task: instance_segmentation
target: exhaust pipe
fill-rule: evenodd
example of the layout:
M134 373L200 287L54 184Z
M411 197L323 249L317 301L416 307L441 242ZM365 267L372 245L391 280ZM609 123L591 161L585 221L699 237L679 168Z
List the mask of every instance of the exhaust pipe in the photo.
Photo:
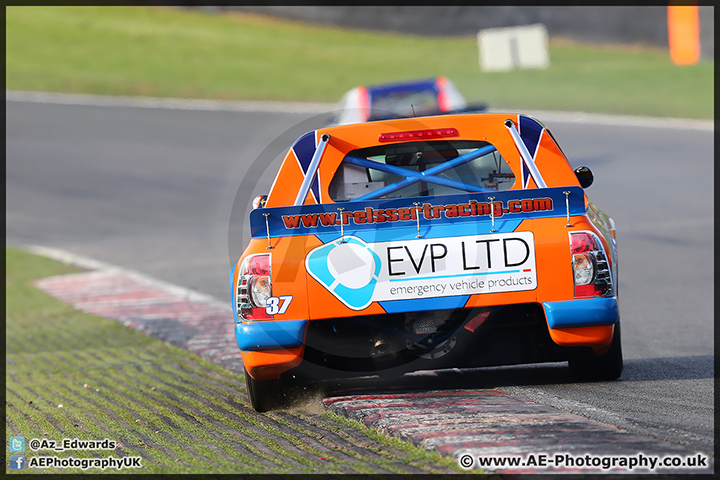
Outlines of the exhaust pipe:
M390 348L391 344L386 338L378 336L372 340L372 346L370 350L370 357L376 357L388 354L390 352Z

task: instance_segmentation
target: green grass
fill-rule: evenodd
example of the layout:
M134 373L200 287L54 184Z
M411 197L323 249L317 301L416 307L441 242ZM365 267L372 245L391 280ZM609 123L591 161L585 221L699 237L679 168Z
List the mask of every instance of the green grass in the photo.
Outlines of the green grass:
M76 272L72 267L13 248L6 248L6 438L19 435L27 439L60 439L100 440L106 438L120 442L125 456L143 456L141 468L121 472L156 473L374 473L383 470L403 474L413 467L429 472L461 471L451 459L395 439L328 412L317 414L293 412L258 414L247 405L244 379L188 352L132 330L115 321L82 313L44 293L32 284L35 279ZM120 457L120 451L34 452L26 448L26 460L43 455L64 458ZM78 469L52 468L43 473L83 473ZM358 435L363 438L363 452L347 449L350 443L356 447ZM93 468L85 473L101 473Z
M23 7L6 7L6 73L7 89L169 97L318 101L335 102L352 86L443 75L451 78L470 101L487 103L494 108L543 109L713 119L713 62L703 61L695 66L673 66L667 51L640 47L592 46L552 40L550 47L551 68L486 74L479 69L476 38L435 38L320 27L244 14L211 15L195 10L155 7Z

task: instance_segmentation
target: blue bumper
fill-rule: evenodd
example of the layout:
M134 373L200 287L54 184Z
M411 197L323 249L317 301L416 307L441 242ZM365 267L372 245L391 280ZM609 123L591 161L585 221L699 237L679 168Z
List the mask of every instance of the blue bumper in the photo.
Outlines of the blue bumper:
M613 297L606 298L593 298L554 302L542 302L549 328L558 328L612 325L619 319L619 312L617 298Z
M290 320L286 321L262 321L239 323L235 323L235 331L237 343L240 350L246 351L280 349L292 348L301 346L303 342L307 323L307 320Z

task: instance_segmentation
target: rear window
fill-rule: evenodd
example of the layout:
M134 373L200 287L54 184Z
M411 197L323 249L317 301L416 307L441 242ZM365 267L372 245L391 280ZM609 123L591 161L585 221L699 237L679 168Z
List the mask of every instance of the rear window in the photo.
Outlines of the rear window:
M388 198L398 198L454 194L466 192L499 191L510 189L515 184L515 176L506 162L492 144L482 141L452 141L433 141L411 142L377 146L354 150L347 154L329 185L329 194L334 202Z

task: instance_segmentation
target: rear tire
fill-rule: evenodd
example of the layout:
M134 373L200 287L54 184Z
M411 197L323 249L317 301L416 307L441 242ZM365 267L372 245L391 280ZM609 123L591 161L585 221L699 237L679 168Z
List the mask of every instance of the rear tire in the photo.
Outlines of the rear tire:
M577 379L589 381L602 381L613 380L619 378L623 369L623 360L621 342L620 322L618 321L615 326L612 343L608 351L602 355L596 355L591 348L587 347L570 348L568 352L568 361L571 373Z
M247 390L250 403L254 410L260 412L264 412L284 407L290 403L286 392L281 378L260 381L252 378L245 369L245 377Z
M300 402L306 397L311 395L314 391L314 385L307 379L301 376L297 369L293 369L293 373L287 372L279 378L261 381L252 378L246 370L244 371L249 401L253 409L259 412L265 412L273 410L286 408Z

